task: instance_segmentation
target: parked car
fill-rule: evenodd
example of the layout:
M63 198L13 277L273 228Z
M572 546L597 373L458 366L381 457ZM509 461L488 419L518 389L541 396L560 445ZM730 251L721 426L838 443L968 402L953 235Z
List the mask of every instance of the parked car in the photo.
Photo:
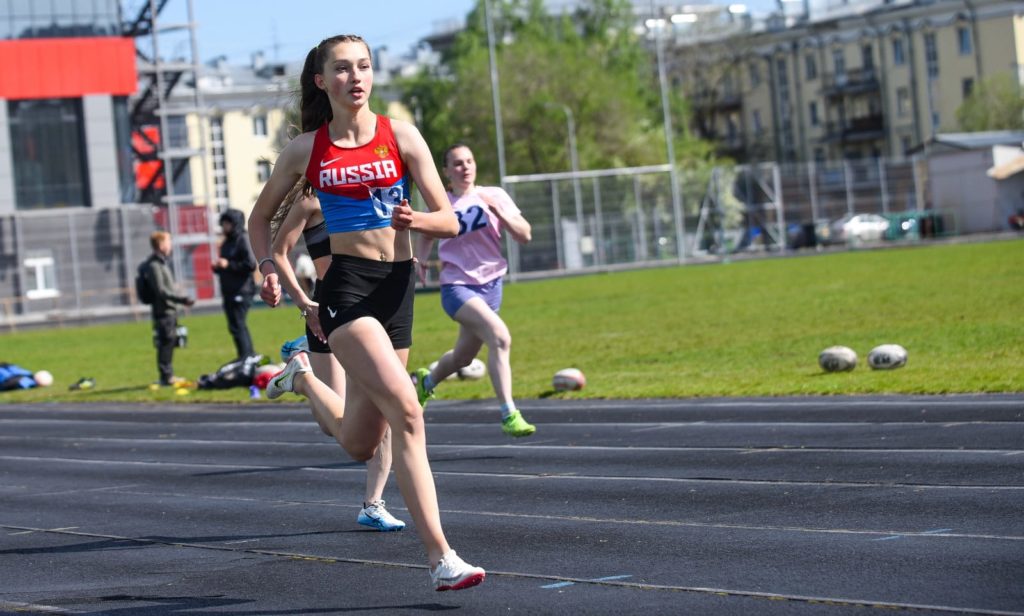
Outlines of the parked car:
M849 214L831 223L830 228L830 241L834 242L859 243L883 240L891 222L886 217L875 214Z

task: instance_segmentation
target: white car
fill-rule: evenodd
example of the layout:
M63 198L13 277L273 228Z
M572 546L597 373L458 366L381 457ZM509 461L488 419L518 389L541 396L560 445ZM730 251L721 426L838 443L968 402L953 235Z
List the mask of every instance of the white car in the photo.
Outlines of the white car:
M883 240L891 222L881 215L873 214L849 214L831 223L831 241L836 242L858 243Z

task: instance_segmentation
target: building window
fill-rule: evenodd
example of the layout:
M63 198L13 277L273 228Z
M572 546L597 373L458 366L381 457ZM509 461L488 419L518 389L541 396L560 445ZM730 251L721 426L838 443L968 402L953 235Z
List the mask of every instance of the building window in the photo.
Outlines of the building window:
M873 59L873 50L872 45L866 44L861 47L862 57L862 66L864 70L868 71L872 70L874 66Z
M763 129L760 110L754 110L752 113L752 121L754 133L759 136L763 133Z
M25 294L30 299L40 299L58 297L60 294L56 284L56 277L55 260L52 252L48 250L33 250L27 252L23 264L25 271Z
M226 167L226 157L223 136L223 117L215 116L210 118L211 136L211 148L215 196L214 204L221 212L230 206Z
M845 76L845 57L842 49L833 49L833 58L834 72L837 77Z
M788 80L787 65L784 58L780 58L776 60L776 67L778 84L784 87L788 85Z
M265 114L261 115L253 116L253 135L259 137L267 137L267 118Z
M958 46L960 55L971 55L973 51L971 32L969 28L965 26L957 27Z
M939 73L938 60L938 54L936 42L936 38L934 33L928 33L924 35L925 56L928 76L931 78L937 77Z
M816 102L809 102L809 121L812 126L818 126L820 123L817 104Z
M761 81L761 76L760 69L758 63L755 61L750 64L749 70L751 85L752 87L756 87L760 85Z
M257 179L259 183L264 183L269 180L271 173L271 166L269 161L265 160L261 160L257 162Z
M892 39L892 52L894 65L903 65L906 63L904 46L904 41L901 35L900 37Z
M90 205L84 138L84 125L81 99L37 99L9 101L8 106L16 208L20 210Z
M897 100L896 105L897 111L897 115L902 116L908 115L910 111L910 98L909 89L906 87L898 87L896 91L896 96Z
M817 78L817 66L815 57L813 53L810 53L805 56L805 65L806 79L810 81Z
M962 80L962 96L964 100L970 97L973 91L974 82L974 78L966 78Z
M826 161L826 153L824 149L817 146L814 150L814 159L816 163L820 164L824 164Z

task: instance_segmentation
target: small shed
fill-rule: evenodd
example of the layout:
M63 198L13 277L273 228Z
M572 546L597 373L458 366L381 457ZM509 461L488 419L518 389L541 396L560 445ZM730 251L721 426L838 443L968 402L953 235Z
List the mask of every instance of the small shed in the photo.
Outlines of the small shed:
M1000 231L1010 228L1009 218L1024 206L1024 173L1016 165L1024 165L1024 161L1013 162L1023 155L1024 131L987 131L971 133L940 133L915 150L926 156L928 170L930 202L930 209L951 213L955 216L959 233L974 233Z

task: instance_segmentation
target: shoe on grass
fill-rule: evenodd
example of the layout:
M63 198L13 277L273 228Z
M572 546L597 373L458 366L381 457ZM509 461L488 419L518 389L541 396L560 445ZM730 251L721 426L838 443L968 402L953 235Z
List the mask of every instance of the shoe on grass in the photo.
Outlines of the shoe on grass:
M532 435L536 430L535 426L527 422L522 416L519 410L515 410L506 418L502 422L502 429L505 434L514 437L523 437Z
M270 379L267 385L266 390L267 398L272 399L276 399L285 393L294 391L294 379L297 374L302 373L311 373L312 371L309 361L308 356L305 352L298 352L292 356L282 371Z

